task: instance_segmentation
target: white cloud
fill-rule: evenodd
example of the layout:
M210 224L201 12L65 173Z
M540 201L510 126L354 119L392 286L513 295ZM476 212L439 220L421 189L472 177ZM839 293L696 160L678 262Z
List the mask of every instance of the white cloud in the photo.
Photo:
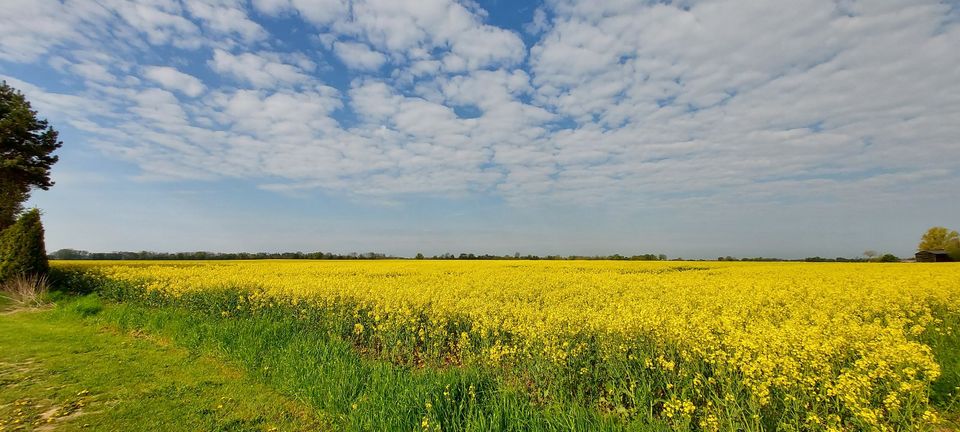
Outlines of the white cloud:
M83 34L79 28L84 20L93 20L106 15L108 12L95 4L78 1L38 0L10 0L3 3L4 13L0 13L0 59L17 62L32 62L53 48L84 38Z
M382 54L372 50L366 45L361 43L345 42L334 42L333 47L334 51L344 64L352 69L363 70L378 70L386 61L386 57Z
M253 0L254 7L261 12L270 15L277 15L294 12L298 13L301 17L317 26L327 26L344 17L349 13L349 2L345 0Z
M959 110L960 98L945 72L960 63L960 55L947 50L948 44L960 42L957 26L943 22L946 7L936 2L897 2L894 8L857 2L850 15L829 1L793 1L785 14L782 3L714 1L692 3L688 9L667 5L589 4L570 1L553 2L553 25L531 52L531 70L538 103L577 122L577 130L553 135L563 173L553 185L573 199L638 191L664 196L683 191L739 196L747 185L778 177L811 176L798 184L863 172L865 177L888 170L910 173L945 166L932 155L945 151L944 128L906 127L909 118L916 124L944 121ZM905 151L904 142L914 143L912 151Z
M216 118L222 123L229 125L233 131L245 133L268 142L272 141L297 142L303 143L337 131L337 125L328 117L332 111L342 106L336 89L321 86L313 89L302 89L298 91L286 91L268 92L249 90L240 90L232 93L222 92L213 97Z
M351 104L356 112L373 123L379 123L384 121L397 112L402 96L395 94L390 86L386 83L382 81L357 81L350 92L350 96Z
M267 53L244 53L236 55L220 49L215 49L213 57L209 62L210 67L221 74L226 75L260 88L271 88L306 83L314 80L299 66L281 62L278 56Z
M243 2L231 0L191 0L184 3L190 15L203 21L207 28L219 33L239 36L243 42L249 43L264 40L267 36L267 32L257 23L248 18Z
M482 23L483 11L475 7L471 8L452 0L427 0L407 1L385 0L327 0L320 2L301 0L260 0L253 3L262 12L276 15L296 11L307 20L325 31L358 39L373 46L377 51L389 53L391 57L410 60L426 60L430 52L440 50L439 58L455 72L502 65L512 66L521 62L526 54L525 46L516 32ZM381 60L376 54L363 53L363 59L352 63L362 69L370 69ZM359 53L359 46L341 46L336 53L342 58L341 52L353 48L353 53Z
M66 35L72 33L73 29L68 23L56 23L52 25L31 25L31 18L38 18L39 14L33 15L31 9L24 9L26 19L19 17L15 18L15 14L7 13L0 15L0 58L11 61L31 61L55 44ZM29 1L24 1L23 4L34 5L32 9L40 9L44 5ZM21 30L32 27L32 31L26 32Z
M169 90L174 90L191 97L196 97L204 92L205 87L201 81L194 76L181 72L174 68L162 66L150 66L144 68L144 77L157 83Z
M92 81L108 82L115 79L114 75L110 73L108 69L100 64L86 62L82 63L75 63L70 66L70 70L76 74Z
M49 116L54 118L73 119L79 118L77 107L84 107L81 113L85 116L102 116L110 111L110 106L99 100L90 100L82 96L49 91L28 82L13 77L0 74L0 80L5 81L10 85L24 93L31 103L32 107L45 117Z
M3 3L4 9L17 12L0 14L0 60L19 62L32 62L51 51L64 46L101 51L110 51L116 54L147 51L152 46L170 46L185 50L194 50L206 47L232 47L239 43L250 44L264 40L268 35L265 29L248 16L246 2L241 0L197 0L182 3L178 0L101 0L96 2L83 0L10 0Z
M149 3L131 2L123 0L106 0L104 3L111 12L122 18L124 22L138 32L146 36L148 42L153 45L163 45L170 44L182 48L196 48L203 45L200 28L182 14L182 9L179 2L167 0L158 0Z
M289 0L252 0L252 4L255 9L261 13L273 16L276 16L282 13L290 11L292 7Z
M524 31L530 34L538 35L548 29L549 25L548 18L545 9L541 6L535 10L532 20L528 23L524 25Z

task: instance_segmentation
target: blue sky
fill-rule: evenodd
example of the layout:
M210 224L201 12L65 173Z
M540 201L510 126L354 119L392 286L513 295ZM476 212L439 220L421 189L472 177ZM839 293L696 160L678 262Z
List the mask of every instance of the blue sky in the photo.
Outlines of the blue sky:
M856 256L867 248L909 255L926 227L960 225L956 185L960 177L960 9L956 1L834 0L760 1L698 0L667 2L320 0L6 0L0 19L0 77L21 90L62 133L64 143L51 191L36 191L32 203L44 209L49 249L268 251L376 251L402 255L451 253L630 254L651 252L694 258L719 256Z

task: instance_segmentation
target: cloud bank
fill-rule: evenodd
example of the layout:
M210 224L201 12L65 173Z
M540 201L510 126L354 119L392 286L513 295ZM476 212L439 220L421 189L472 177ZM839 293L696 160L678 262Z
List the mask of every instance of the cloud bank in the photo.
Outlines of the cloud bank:
M13 0L5 6L21 13L0 16L0 71L45 113L78 129L106 157L135 163L143 180L186 180L245 179L275 192L318 191L361 199L403 200L411 196L492 196L517 206L538 204L710 208L727 205L889 200L895 197L945 197L960 176L956 163L960 155L960 26L956 7L942 1L769 1L589 2L553 0L537 5L529 21L514 29L492 25L488 10L476 3L445 0L257 0L149 1ZM16 71L34 67L58 78L40 81Z

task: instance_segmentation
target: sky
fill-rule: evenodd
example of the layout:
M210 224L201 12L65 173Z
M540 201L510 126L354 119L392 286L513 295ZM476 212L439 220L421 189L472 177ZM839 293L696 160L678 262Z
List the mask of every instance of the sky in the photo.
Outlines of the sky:
M960 1L894 0L463 1L439 0L0 0L0 78L19 89L62 135L50 191L35 191L30 203L43 209L48 250L261 251L381 252L398 255L457 253L608 254L664 253L671 257L710 258L718 256L853 257L869 249L909 256L928 226L960 227Z

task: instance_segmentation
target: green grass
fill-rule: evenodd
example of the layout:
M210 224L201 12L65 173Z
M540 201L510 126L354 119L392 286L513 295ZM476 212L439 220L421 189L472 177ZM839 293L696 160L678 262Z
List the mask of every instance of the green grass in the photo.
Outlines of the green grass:
M664 425L625 422L617 418L599 415L594 409L561 403L543 405L533 403L525 393L476 368L466 367L441 368L404 366L360 356L350 342L316 330L301 320L268 314L238 318L218 316L171 306L154 308L125 303L111 305L94 318L100 322L127 331L143 331L168 337L177 344L197 353L212 353L241 368L256 380L289 396L305 402L333 419L335 429L355 431L393 430L496 431L540 431L667 430Z
M920 341L930 346L937 362L941 367L941 376L931 385L931 401L946 415L947 419L956 429L960 431L960 317L950 314L940 314L944 320L940 327L950 330L942 332L929 331Z
M126 303L103 302L94 295L61 300L55 308L43 311L21 311L0 316L0 417L6 421L1 431L50 423L60 430L267 430L346 430L350 431L411 430L474 431L540 431L667 430L664 425L625 422L614 417L604 417L592 409L563 403L535 404L525 393L476 368L422 368L397 365L360 356L350 342L312 330L298 320L274 316L231 318L170 306L158 308Z
M81 317L97 313L99 302L91 297L61 309L5 311L0 316L0 430L143 430L186 431L307 430L328 429L329 419L323 419L309 406L279 393L269 387L246 378L242 372L213 358L170 345L166 340L148 335L118 332L112 327L102 328Z

